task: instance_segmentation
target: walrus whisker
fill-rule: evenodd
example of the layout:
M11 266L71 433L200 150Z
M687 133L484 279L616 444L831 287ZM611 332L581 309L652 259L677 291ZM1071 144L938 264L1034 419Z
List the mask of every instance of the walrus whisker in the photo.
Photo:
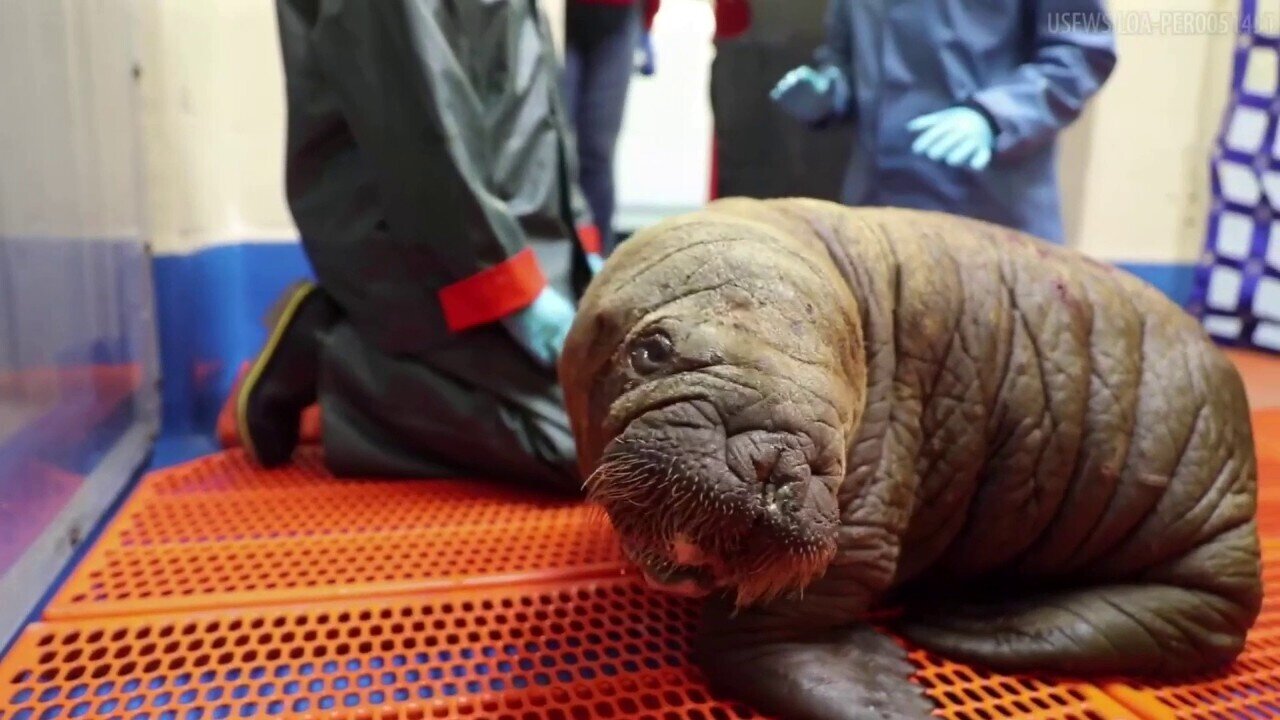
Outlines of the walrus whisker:
M584 488L588 493L589 498L599 501L606 499L621 486L640 476L640 469L635 467L636 463L624 460L611 460L603 463L590 475L584 483Z
M607 465L601 465L596 468L582 483L580 490L587 491L592 484L598 482L600 476L609 472Z

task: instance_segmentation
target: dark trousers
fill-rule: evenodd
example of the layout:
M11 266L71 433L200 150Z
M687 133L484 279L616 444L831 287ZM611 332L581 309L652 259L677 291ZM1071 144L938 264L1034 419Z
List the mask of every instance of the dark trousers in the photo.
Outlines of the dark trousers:
M634 55L641 30L640 12L636 4L623 6L569 1L566 12L566 50L564 79L567 110L576 132L579 167L579 179L594 219L604 239L606 254L614 248L613 218L615 209L614 156L623 118L628 89L634 65Z

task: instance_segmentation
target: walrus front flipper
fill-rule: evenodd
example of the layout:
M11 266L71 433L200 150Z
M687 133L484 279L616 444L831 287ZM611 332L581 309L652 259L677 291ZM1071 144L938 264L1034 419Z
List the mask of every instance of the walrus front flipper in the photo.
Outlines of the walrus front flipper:
M748 703L759 712L789 720L917 720L930 717L935 707L910 680L915 668L906 660L906 651L894 640L865 625L803 633L753 625L750 615L732 619L725 634L706 627L697 644L698 661L716 692Z
M1213 593L1166 585L1125 585L1084 589L1003 604L941 610L907 620L897 628L911 641L948 658L984 665L1000 671L1044 671L1073 674L1179 675L1212 669L1230 662L1240 651L1255 612Z

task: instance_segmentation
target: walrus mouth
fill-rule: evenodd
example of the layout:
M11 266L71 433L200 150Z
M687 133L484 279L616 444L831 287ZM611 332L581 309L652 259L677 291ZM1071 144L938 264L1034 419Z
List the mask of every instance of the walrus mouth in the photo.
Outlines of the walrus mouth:
M709 565L692 565L680 564L652 551L624 548L628 557L641 571L647 584L653 589L689 597L701 597L710 594L721 585L712 569Z
M620 535L625 556L640 570L651 589L694 598L728 590L743 606L798 592L822 572L834 552L834 522L812 511L798 485L772 489L770 482L753 489L730 480L721 486L722 494L713 498L707 480L677 471L649 471L660 466L640 454L610 460L621 464L603 472L604 484L589 484L589 499L601 505Z

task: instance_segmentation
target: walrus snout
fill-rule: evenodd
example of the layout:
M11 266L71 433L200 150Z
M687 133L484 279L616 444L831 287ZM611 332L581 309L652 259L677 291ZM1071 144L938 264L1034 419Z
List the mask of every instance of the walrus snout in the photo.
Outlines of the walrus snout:
M754 481L769 502L780 499L808 500L811 489L816 489L815 497L830 496L838 487L842 473L839 463L824 462L817 444L806 435L760 431L749 431L734 435L727 440L726 464L737 477L748 483ZM832 506L823 510L834 513L836 507ZM816 483L818 488L810 488Z
M588 496L603 507L622 536L624 548L652 584L685 594L701 594L717 588L734 590L743 602L801 589L825 567L834 551L838 514L835 491L844 468L838 453L801 432L753 429L728 434L717 409L704 407L707 399L664 404L632 419L606 448L600 466L588 484Z

